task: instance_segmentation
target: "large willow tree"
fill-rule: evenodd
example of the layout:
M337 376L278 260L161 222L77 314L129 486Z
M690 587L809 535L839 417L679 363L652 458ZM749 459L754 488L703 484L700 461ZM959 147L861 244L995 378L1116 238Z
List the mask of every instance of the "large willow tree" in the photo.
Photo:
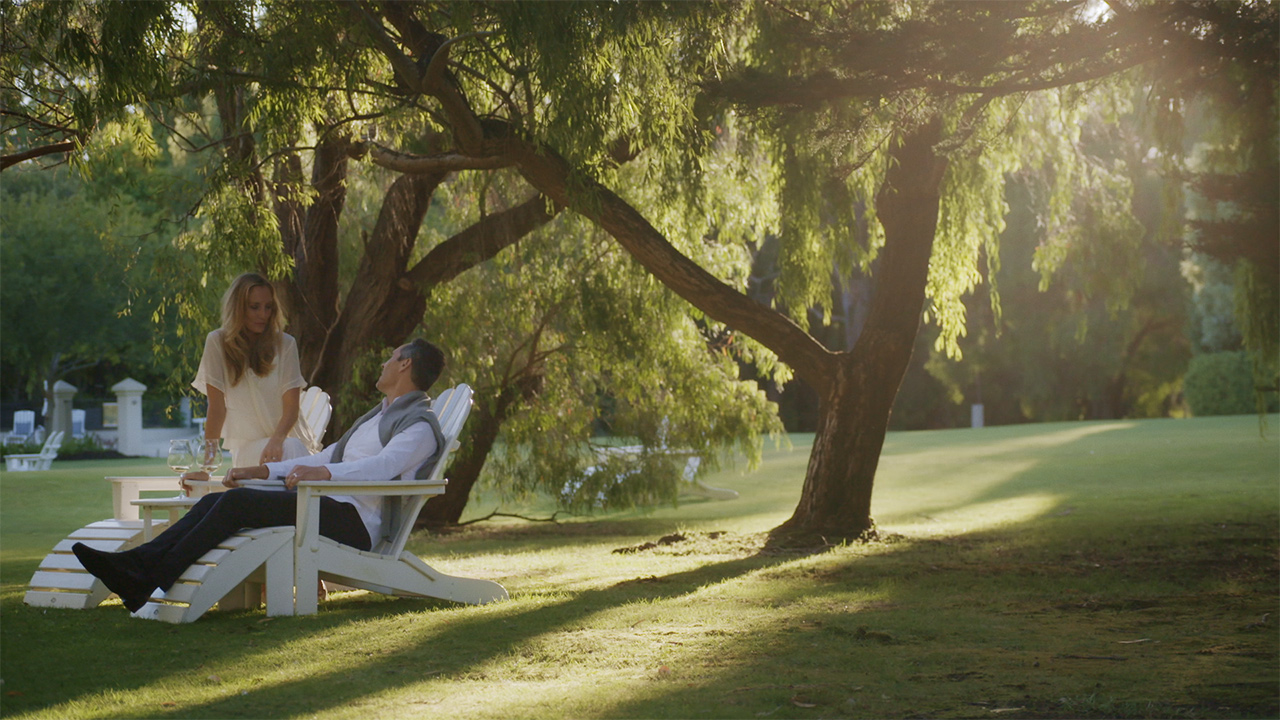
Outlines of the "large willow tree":
M803 380L819 394L821 417L800 502L777 539L801 542L855 538L875 530L869 504L889 414L923 316L939 322L949 346L964 328L962 296L987 275L1004 215L1004 177L1019 170L1034 174L1047 240L1036 261L1044 269L1093 242L1134 243L1126 176L1089 155L1080 141L1078 116L1086 103L1108 103L1110 83L1137 82L1140 70L1219 77L1243 63L1230 37L1275 31L1270 4L1162 4L1069 2L748 4L640 3L448 3L347 0L333 3L192 4L198 28L213 31L184 52L183 78L213 87L230 156L240 159L251 208L260 213L270 196L293 262L299 303L310 303L321 331L302 350L316 367L335 367L325 355L421 313L426 291L448 269L485 259L562 208L581 215L612 236L647 272L703 313L713 333L721 327L743 339L764 368ZM492 229L449 245L449 261L411 264L409 239L433 187L458 169L507 169L523 178L532 196ZM342 195L342 174L353 157L403 173L388 192L386 232L371 232L365 256L374 282L357 284L340 311L333 307L325 242L310 245L312 223L324 227ZM808 331L807 309L830 302L830 268L835 260L870 271L875 289L852 350L833 352ZM744 277L719 275L712 260L773 233L781 240L778 304L768 307L745 295ZM768 178L768 189L758 198L728 203L705 182L711 172ZM310 184L289 154L260 155L251 145L264 138L282 148L301 143L300 125L314 129ZM618 169L640 167L640 181L623 180ZM658 189L637 196L631 181Z

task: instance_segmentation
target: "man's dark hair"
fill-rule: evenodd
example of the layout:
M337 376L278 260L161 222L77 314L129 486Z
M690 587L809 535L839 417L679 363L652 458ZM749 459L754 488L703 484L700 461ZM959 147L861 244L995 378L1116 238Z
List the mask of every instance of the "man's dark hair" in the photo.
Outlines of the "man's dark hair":
M441 374L445 366L445 359L443 351L435 345L420 338L416 338L400 348L400 359L411 359L411 378L416 388L424 392L428 391Z

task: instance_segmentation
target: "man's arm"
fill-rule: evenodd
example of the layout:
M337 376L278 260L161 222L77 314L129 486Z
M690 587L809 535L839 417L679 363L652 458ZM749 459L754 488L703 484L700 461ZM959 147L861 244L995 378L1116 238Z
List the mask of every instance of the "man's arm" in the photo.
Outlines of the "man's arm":
M328 464L332 456L334 446L330 445L319 452L314 454L293 459L267 463L265 465L269 473L269 477L286 477L294 468L311 467L320 467Z
M384 481L396 479L405 473L419 468L436 450L435 434L427 422L418 422L398 433L376 454L360 459L325 465L333 479L343 481Z

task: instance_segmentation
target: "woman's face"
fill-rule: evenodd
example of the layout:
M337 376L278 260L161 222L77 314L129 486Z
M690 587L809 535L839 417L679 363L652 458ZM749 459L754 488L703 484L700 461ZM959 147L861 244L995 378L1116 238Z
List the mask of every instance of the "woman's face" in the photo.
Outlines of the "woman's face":
M245 325L247 330L254 335L259 335L266 330L275 312L274 296L271 288L264 286L256 286L249 291L246 310Z

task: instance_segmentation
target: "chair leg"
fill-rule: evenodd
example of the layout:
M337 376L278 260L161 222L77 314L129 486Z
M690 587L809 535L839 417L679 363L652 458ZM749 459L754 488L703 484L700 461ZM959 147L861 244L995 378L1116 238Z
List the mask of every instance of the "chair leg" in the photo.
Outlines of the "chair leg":
M283 616L295 614L294 587L293 547L291 542L288 547L270 557L265 564L266 582L266 610L268 616Z
M318 594L313 590L317 587L319 580L318 564L316 560L316 553L304 548L299 548L295 560L296 565L294 582L288 582L291 589L296 587L295 610L297 615L315 614L318 610Z

